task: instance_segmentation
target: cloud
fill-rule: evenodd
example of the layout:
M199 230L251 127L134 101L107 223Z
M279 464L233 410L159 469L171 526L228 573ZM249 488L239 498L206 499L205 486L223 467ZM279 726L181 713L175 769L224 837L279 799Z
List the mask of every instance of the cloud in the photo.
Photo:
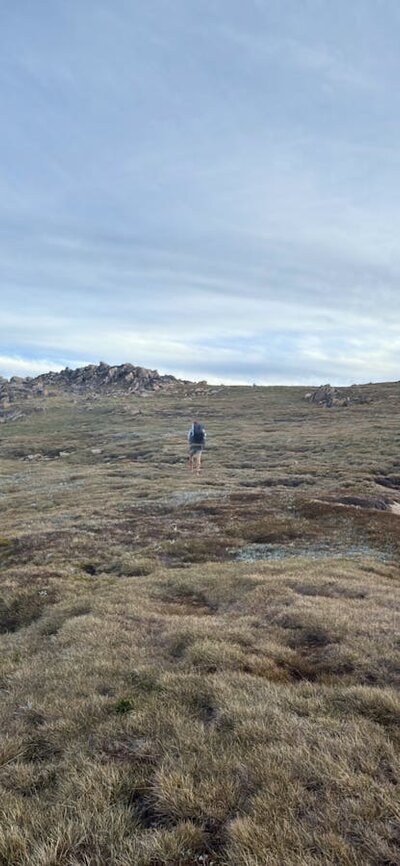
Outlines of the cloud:
M397 6L389 0L382 15L373 0L366 0L361 18L350 4L288 0L283 14L281 2L162 2L131 4L116 0L111 8L98 2L55 4L45 1L40 11L27 10L23 17L11 4L2 20L0 81L1 85L0 275L2 290L0 333L4 369L14 372L47 362L73 365L80 358L133 362L189 376L240 381L362 380L397 375L396 319L400 316L399 181L397 92L400 64L394 39Z
M42 358L32 358L13 355L0 355L0 375L5 378L9 378L13 376L29 377L36 377L51 370L56 372L64 368L65 364L61 362L54 362L48 359ZM86 362L77 362L77 366L80 366Z
M305 338L302 330L281 332L266 331L255 341L253 336L229 339L221 346L221 341L182 339L169 340L160 334L144 336L137 332L111 333L100 332L86 343L86 361L79 360L79 355L58 354L55 348L50 358L37 360L25 356L9 354L0 358L0 374L36 375L49 369L55 370L67 366L73 367L105 360L111 363L122 363L126 361L158 369L162 373L172 373L178 377L199 380L205 378L212 383L263 384L295 384L316 385L323 381L330 381L334 384L351 384L355 381L381 381L397 378L400 362L400 339L383 338L378 341L371 325L360 338L354 340L352 328L345 334L334 333L328 338L322 334L315 334ZM78 334L77 345L83 342Z
M333 85L339 85L345 88L370 91L377 89L377 81L370 73L362 69L338 52L329 49L325 41L317 41L313 43L301 41L292 37L271 35L266 32L246 32L224 25L221 30L224 37L246 52L253 63L264 66L268 64L284 63L297 71L312 73L320 84L326 81Z

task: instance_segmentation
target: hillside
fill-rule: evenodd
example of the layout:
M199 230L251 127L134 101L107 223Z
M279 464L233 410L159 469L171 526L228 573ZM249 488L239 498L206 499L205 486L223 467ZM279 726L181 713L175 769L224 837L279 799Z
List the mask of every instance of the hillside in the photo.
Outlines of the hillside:
M184 383L153 390L147 400L135 400L128 389L90 391L76 381L72 389L45 384L54 394L37 394L32 412L23 397L12 404L18 417L1 427L0 458L1 535L0 540L0 866L332 866L394 866L400 862L399 763L399 641L400 465L399 448L400 384L365 385L356 392L363 399L338 400L329 408L306 399L307 388L208 388ZM204 421L208 435L202 476L189 476L186 464L186 434L193 413Z

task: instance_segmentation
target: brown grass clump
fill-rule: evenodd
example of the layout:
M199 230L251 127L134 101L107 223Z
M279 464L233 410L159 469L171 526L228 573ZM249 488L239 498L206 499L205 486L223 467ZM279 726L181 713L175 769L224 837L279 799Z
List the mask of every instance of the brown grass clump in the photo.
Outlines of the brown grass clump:
M32 591L26 590L18 591L13 594L0 599L0 635L9 632L14 632L25 627L39 618L51 600L47 592L41 592L36 589Z
M185 464L185 432L193 401L160 395L143 402L142 414L132 418L130 398L86 401L54 398L47 411L6 426L0 452L1 482L6 498L0 552L0 866L340 866L392 866L400 862L399 764L398 514L371 506L382 494L382 479L399 476L395 442L400 394L387 403L384 417L378 391L373 402L328 413L305 403L301 389L256 389L222 389L201 399L196 408L211 432L201 479L189 477ZM251 560L252 548L273 546L275 560ZM248 562L234 559L241 546L250 549ZM236 434L225 442L226 419Z

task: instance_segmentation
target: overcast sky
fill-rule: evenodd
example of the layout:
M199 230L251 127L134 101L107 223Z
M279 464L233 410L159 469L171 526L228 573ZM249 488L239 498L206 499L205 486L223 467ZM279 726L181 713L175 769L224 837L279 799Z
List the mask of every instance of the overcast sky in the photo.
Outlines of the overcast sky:
M400 3L396 0L97 0L0 0L0 375L26 375L87 362L132 363L208 381L275 383L339 383L400 379Z

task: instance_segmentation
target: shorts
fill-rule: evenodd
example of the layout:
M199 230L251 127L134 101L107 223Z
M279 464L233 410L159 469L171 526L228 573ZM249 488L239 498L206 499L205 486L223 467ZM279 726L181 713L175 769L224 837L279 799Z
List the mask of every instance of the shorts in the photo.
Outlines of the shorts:
M189 456L191 457L197 454L201 454L204 448L204 444L196 444L194 443L189 445Z

